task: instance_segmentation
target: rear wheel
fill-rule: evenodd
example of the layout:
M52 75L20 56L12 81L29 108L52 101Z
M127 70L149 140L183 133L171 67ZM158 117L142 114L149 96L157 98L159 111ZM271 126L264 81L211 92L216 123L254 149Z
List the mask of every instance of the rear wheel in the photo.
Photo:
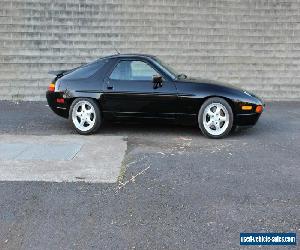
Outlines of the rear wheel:
M198 121L199 127L204 135L210 138L216 138L214 139L222 138L228 135L232 128L233 124L233 113L231 107L225 99L219 98L211 98L205 101L201 107L198 116Z
M73 102L70 108L70 110L69 119L75 129L79 134L86 135L91 134L97 131L101 124L101 115L100 110L98 105L93 99L87 98L78 98L73 101Z

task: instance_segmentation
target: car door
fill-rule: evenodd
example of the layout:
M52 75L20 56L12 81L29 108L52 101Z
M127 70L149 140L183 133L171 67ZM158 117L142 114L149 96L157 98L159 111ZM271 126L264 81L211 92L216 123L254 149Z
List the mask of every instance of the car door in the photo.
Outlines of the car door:
M129 117L133 116L145 118L160 117L174 117L175 107L177 100L177 92L174 83L166 81L161 88L153 89L153 75L159 75L160 73L153 65L145 60L137 59L119 59L116 63L114 68L109 75L105 78L106 90L104 96L104 101L105 109L118 117Z

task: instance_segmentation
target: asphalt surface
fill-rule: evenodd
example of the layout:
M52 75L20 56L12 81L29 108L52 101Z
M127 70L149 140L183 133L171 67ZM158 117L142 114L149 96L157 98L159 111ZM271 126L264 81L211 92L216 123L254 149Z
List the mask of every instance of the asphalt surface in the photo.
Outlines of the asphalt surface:
M267 107L257 125L253 128L236 132L223 140L211 140L202 136L197 128L169 125L105 124L96 136L117 135L127 137L127 151L124 159L120 183L110 184L102 183L94 184L81 182L71 183L19 182L0 181L0 249L227 249L242 249L239 245L239 232L297 232L299 245L300 219L300 102L267 103ZM0 134L29 135L68 135L75 134L67 121L54 115L44 103L24 103L0 102ZM281 249L284 247L262 247L262 249ZM243 249L257 249L251 246Z

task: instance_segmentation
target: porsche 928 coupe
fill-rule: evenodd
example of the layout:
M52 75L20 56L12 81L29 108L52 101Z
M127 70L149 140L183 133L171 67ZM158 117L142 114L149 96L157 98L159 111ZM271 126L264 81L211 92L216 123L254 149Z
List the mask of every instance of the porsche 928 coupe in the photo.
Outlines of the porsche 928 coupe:
M68 119L79 134L87 135L96 132L100 127L104 119L110 120L115 119L119 120L136 118L141 119L155 119L173 121L180 123L197 124L204 135L211 138L222 138L229 134L236 126L251 126L255 125L263 110L265 104L256 95L235 87L210 80L188 77L183 74L179 74L169 66L155 56L139 54L118 54L101 58L95 61L73 69L48 72L56 76L48 87L46 97L50 108L58 115Z

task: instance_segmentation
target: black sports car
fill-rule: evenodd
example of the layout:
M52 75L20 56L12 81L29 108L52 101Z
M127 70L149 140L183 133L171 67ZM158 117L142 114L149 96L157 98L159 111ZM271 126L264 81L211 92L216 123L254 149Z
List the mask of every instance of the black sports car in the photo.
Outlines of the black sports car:
M147 118L171 120L181 123L193 123L198 125L204 135L213 138L221 138L225 136L236 126L250 126L255 124L262 113L264 104L258 97L246 91L210 80L190 78L183 74L179 74L155 56L138 54L119 54L101 58L93 62L74 69L48 72L56 75L49 87L46 95L49 106L56 114L69 119L79 134L90 134L98 130L103 119L116 119Z

